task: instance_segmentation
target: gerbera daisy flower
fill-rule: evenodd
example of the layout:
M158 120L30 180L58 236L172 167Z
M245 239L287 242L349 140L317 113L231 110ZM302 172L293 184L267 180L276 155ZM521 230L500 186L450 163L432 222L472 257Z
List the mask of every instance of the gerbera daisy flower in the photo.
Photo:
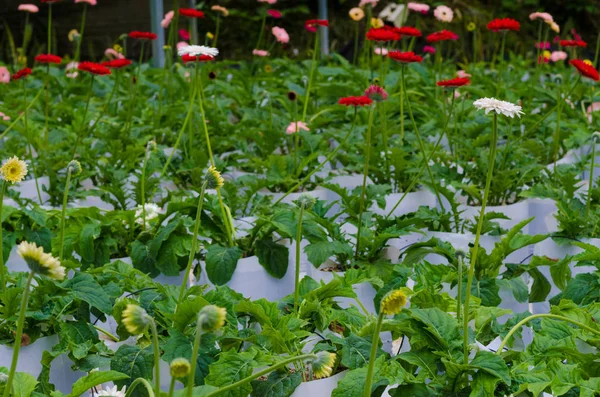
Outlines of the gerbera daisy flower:
M135 304L128 304L121 314L121 320L123 324L129 333L133 335L139 335L144 333L149 326L151 321L151 317L148 314L145 309Z
M99 397L125 397L126 393L126 386L124 386L120 391L117 386L112 386L105 390L99 390L97 394L95 394Z
M360 8L359 7L355 7L351 9L350 8L349 14L350 18L354 21L357 22L363 19L365 15L364 11Z
M267 14L273 18L278 19L282 17L282 16L281 12L278 11L273 9L269 9L268 11L267 9Z
M567 53L563 51L553 51L551 54L550 59L552 62L556 62L563 61L567 59Z
M520 23L514 19L508 18L503 18L501 19L495 19L487 24L487 29L491 31L497 32L514 31L520 31Z
M582 60L575 59L570 61L570 64L576 68L582 76L587 77L595 81L600 81L600 76L597 70L591 65Z
M272 29L272 33L275 37L278 42L283 44L287 44L288 43L290 39L289 35L286 30L280 27L276 26L275 25Z
M32 4L20 4L18 7L18 11L23 11L31 13L35 13L39 12L39 8L36 5Z
M367 5L371 5L373 8L376 7L379 1L380 0L360 0L359 7L363 8Z
M361 106L367 106L372 104L373 100L370 98L366 96L350 96L348 97L340 98L338 102L338 104L348 106L352 106L356 107Z
M223 186L225 181L224 180L220 173L215 167L211 166L210 166L207 171L206 175L207 187L210 189L219 189Z
M496 112L497 114L501 114L508 117L514 118L515 115L519 117L523 114L521 106L516 105L509 102L500 100L493 98L483 98L476 100L473 104L477 109L485 111L485 115L492 111Z
M308 31L313 33L317 31L317 26L319 26L328 27L329 25L328 20L316 19L305 20L305 27Z
M269 56L269 52L265 50L255 49L254 49L252 53L256 56L263 57Z
M560 46L565 47L587 47L587 43L585 41L581 40L560 40L559 43Z
M31 74L32 72L33 71L29 68L23 68L15 73L12 77L12 80L18 80Z
M310 130L306 123L305 123L301 121L296 121L298 122L291 122L286 129L286 134L290 135L300 131L300 130L309 131L311 131Z
M431 43L442 41L453 40L458 40L459 36L455 33L447 30L443 30L441 31L432 33L426 37L426 40Z
M553 17L548 13L544 12L535 12L529 15L530 20L534 20L539 18L548 23L553 21Z
M430 6L426 4L414 2L409 2L407 5L408 10L409 10L423 14L427 14L430 10Z
M435 54L436 50L434 47L426 45L426 46L423 47L423 52L426 53L431 54Z
M170 25L174 17L174 11L172 10L168 12L167 12L161 22L161 27L164 28L168 28Z
M92 6L96 6L97 4L97 0L75 0L75 3L86 3Z
M48 64L52 63L55 64L59 64L62 62L62 58L59 56L51 54L40 54L35 57L35 61L39 63L44 63Z
M184 63L195 62L205 62L214 60L214 57L207 55L192 56L192 55L185 54L182 56L182 60Z
M201 11L193 8L180 8L179 11L180 15L185 17L192 18L204 18L205 14Z
M381 303L380 309L383 314L388 315L393 315L398 314L407 303L407 297L405 293L401 290L394 290L389 292L382 298Z
M208 305L203 307L200 311L198 315L199 321L199 325L203 332L212 332L217 330L224 326L226 318L227 313L227 309L214 305Z
M114 69L118 69L131 65L132 63L130 60L126 59L113 59L115 60L106 61L102 63L103 66Z
M437 19L442 22L448 22L446 23L452 22L453 18L453 13L452 9L444 5L439 5L441 6L436 7L433 13L436 19Z
M455 78L446 80L438 81L436 84L439 86L453 88L459 87L467 85L471 83L470 79L467 77L459 77Z
M176 358L170 362L170 373L173 378L184 378L188 376L191 370L191 365L189 361L185 358Z
M416 62L418 63L422 62L423 58L421 56L417 55L413 52L390 51L388 54L388 57L399 62L406 63L412 63Z
M312 373L316 379L320 379L325 378L331 376L335 362L337 354L325 351L321 351L317 353L317 358L311 362Z
M395 28L394 27L394 31L402 36L418 37L422 37L422 32L418 29L414 27L406 26L405 27Z
M381 87L377 85L371 85L370 87L365 90L364 95L374 101L379 102L386 100L388 96L388 93Z
M370 28L366 35L366 39L368 40L381 42L394 41L400 40L401 36L397 33L392 30L383 28Z
M196 57L206 55L213 57L213 58L219 54L219 50L216 48L200 45L190 45L185 47L179 48L178 51L179 56L188 55Z
M150 32L134 31L129 34L130 39L131 38L145 40L156 40L157 38L157 34Z
M27 174L28 169L26 163L18 158L19 157L15 156L7 160L6 160L0 169L0 173L5 180L13 184L17 183L22 181Z
M57 280L63 280L65 277L65 268L61 266L60 261L44 251L42 247L37 247L36 243L31 243L24 241L17 246L17 252L25 261L32 272Z
M111 74L111 72L109 68L100 64L92 62L82 62L78 64L78 69L95 75L107 75Z
M10 71L4 66L0 66L0 83L4 84L8 84L10 82L11 78Z
M213 5L211 8L212 11L220 12L223 17L227 17L229 15L229 11L227 8L217 5Z

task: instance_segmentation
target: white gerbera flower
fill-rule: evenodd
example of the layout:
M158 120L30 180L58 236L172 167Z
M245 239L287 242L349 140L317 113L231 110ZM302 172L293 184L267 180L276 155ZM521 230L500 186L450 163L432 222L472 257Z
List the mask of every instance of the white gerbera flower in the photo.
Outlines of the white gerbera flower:
M513 118L515 115L519 117L523 112L521 111L522 107L511 103L506 101L499 100L494 98L483 98L476 100L473 104L477 109L481 110L485 110L485 115L494 110L497 114L502 114L509 117Z
M190 45L183 47L179 48L178 51L179 56L187 55L194 56L208 55L215 58L219 53L219 49L200 45Z
M117 386L113 386L112 388L108 388L107 390L101 390L95 395L100 396L121 397L125 397L126 393L126 389L125 385L121 391L118 390Z
M160 215L161 211L160 207L153 203L148 203L144 205L146 214L146 223L145 227L150 228L149 221L156 218ZM136 223L141 225L143 222L143 213L142 206L138 205L136 208L135 218L136 216Z

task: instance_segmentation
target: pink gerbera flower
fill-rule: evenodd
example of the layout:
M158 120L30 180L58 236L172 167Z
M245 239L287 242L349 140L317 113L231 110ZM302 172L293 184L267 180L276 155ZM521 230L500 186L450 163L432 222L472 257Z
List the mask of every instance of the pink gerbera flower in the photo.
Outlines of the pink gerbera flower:
M426 14L430 11L430 7L429 5L415 2L410 2L407 4L407 8L412 11L421 13L422 14Z
M376 85L372 85L364 91L364 96L368 97L374 101L378 102L386 100L388 96L388 93L381 87Z
M18 6L18 10L21 11L25 11L31 13L35 13L39 12L39 8L36 5L32 4L22 4Z
M2 66L1 68L0 66L0 83L5 84L9 83L11 79L11 75L7 67Z
M276 26L272 28L272 33L275 37L277 41L283 44L287 44L288 43L290 39L289 35L286 31L286 30L280 27Z
M166 13L162 21L161 22L161 26L164 28L168 28L171 23L174 16L174 12L173 10Z
M310 131L309 127L305 123L301 121L296 121L298 122L291 122L289 126L286 129L286 134L290 135L298 132L301 131L299 130Z

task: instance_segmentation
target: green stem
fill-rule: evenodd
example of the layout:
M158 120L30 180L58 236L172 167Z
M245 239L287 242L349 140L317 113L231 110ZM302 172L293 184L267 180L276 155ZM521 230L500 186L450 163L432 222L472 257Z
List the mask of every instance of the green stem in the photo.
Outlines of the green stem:
M357 113L355 107L355 112L354 117L351 128L348 132L344 138L340 143L334 150L329 153L325 160L316 167L305 177L288 191L283 195L274 203L275 205L281 202L285 198L302 186L317 172L326 164L332 160L339 151L345 144L351 135L354 129L356 121L356 117Z
M460 324L461 316L462 293L463 271L463 258L461 255L458 259L458 282L457 287L458 291L457 296L457 320Z
M404 144L405 128L404 107L404 85L402 81L400 83L400 121L401 125L400 132L400 144L402 145ZM402 72L400 73L404 73L404 70L405 66L403 63L401 67Z
M119 340L120 339L116 336L107 331L102 328L95 325L92 326L99 332L105 335L110 338L113 342L118 342Z
M600 51L600 32L597 37L596 45L595 49L594 64L593 62L594 68L598 68L598 62Z
M304 102L303 109L302 121L306 121L306 117L310 95L311 88L316 67L316 59L318 50L319 40L319 34L316 32L313 53L311 64L311 68L308 82L307 89Z
M13 353L10 370L9 372L7 381L4 387L4 392L3 397L9 397L12 390L12 385L19 357L19 353L21 345L21 341L24 327L25 313L27 308L32 280L35 272L31 271L28 276L23 292L23 295L20 308L19 315L17 322L17 330L15 336L15 340L13 349Z
M103 111L98 115L90 129L89 134L90 135L92 134L100 121L102 117L106 112L110 113L110 106L115 93L118 91L119 79L120 73L117 69L115 72L115 82L104 107L103 106Z
M66 208L68 200L68 196L71 178L71 168L69 165L67 168L67 175L64 193L63 196L63 203L61 213L60 229L59 246L59 259L62 263L63 257L65 227Z
M48 55L52 53L51 41L52 35L52 3L48 3L48 21L47 42L47 49Z
M171 379L169 388L168 397L172 397L174 392L175 385L176 379L177 378L173 377Z
M217 41L219 36L220 24L220 13L218 13L216 23L216 27L215 31L214 40L212 45L213 47L217 47Z
M148 392L148 397L155 397L155 393L154 393L151 385L146 379L142 378L138 378L133 381L129 387L126 392L125 397L130 397L138 385L141 385L145 387L147 394Z
M193 262L196 252L197 247L198 239L199 228L201 223L201 216L204 198L205 191L207 184L206 180L202 185L198 202L197 206L197 210L193 233L192 237L190 254L189 255L184 278L181 287L175 311L176 314L178 308L182 302L186 289L186 284L191 272Z
M40 190L37 176L37 172L35 170L35 163L33 155L33 146L31 137L29 133L27 119L28 121L27 108L24 111L24 125L25 135L27 139L28 143L28 151L30 159L31 165L31 172L34 178L36 189L37 194L40 205L43 204ZM25 80L23 79L22 87L24 94L25 100L25 104L27 101L27 97L25 84Z
M24 118L25 111L28 111L34 104L39 98L40 96L44 91L44 87L42 87L38 92L38 93L29 104L28 104L23 113L20 114L0 135L0 139L4 138L5 135L20 121L23 116Z
M563 101L561 97L561 84L559 84L557 91L557 99L556 99L558 107L557 108L557 118L555 131L553 139L553 154L554 172L556 175L556 163L558 159L560 145L559 141L560 137L560 125L562 109L562 105Z
M6 276L6 267L4 263L3 244L3 228L2 224L3 202L7 186L7 181L3 181L0 190L0 280L2 291L2 296L5 297L6 295L6 283L7 285Z
M500 85L502 81L502 75L504 68L505 45L506 37L506 32L503 32L502 35L501 45L500 56L500 60L499 64L497 80L496 85L496 96L498 96L500 91Z
M353 61L353 65L355 65L356 67L358 57L358 53L359 33L359 25L357 21L354 25L355 25L355 29L354 46Z
M260 45L262 44L262 40L264 36L264 32L266 23L266 18L267 16L266 11L265 13L263 9L263 16L261 26L259 33L259 37L255 47L255 49L260 49Z
M187 397L193 397L193 389L195 381L195 375L196 371L197 359L199 352L200 343L202 332L202 324L204 319L204 315L199 315L197 321L196 332L191 358L191 364L190 373L188 378L187 391L186 393Z
M464 363L468 365L468 356L469 352L468 337L469 307L471 291L476 264L478 256L479 245L485 214L486 206L489 195L490 187L493 174L496 155L498 135L497 126L497 113L494 113L492 135L488 165L488 169L484 194L479 218L476 233L474 245L471 257L471 263L469 269L464 307L463 324L463 341Z
M564 321L575 325L583 329L596 335L600 335L600 330L595 329L588 326L587 325L577 321L564 316L546 313L542 313L540 314L535 314L525 318L514 326L503 339L496 352L497 355L501 354L505 346L514 333L530 321L539 318L547 318Z
M145 230L146 226L146 216L145 203L146 205L145 189L146 169L149 153L148 146L146 146L144 153L144 158L143 162L141 180L140 179L141 187L141 195L142 217L142 230Z
M91 75L90 84L88 90L86 103L83 115L82 120L77 136L73 151L72 157L74 158L76 154L78 146L83 137L83 133L85 128L85 122L88 111L91 98L93 89L94 79L94 74Z
M426 152L425 147L418 128L413 115L411 103L407 96L406 101L410 117L420 148L421 152L425 155ZM425 162L425 166L431 180L432 187L439 203L442 203L442 201L436 186L436 182L430 167L429 162ZM405 87L405 82L404 65L401 71L401 84ZM406 97L406 90L405 88L403 90ZM442 205L442 213L445 211Z
M155 392L156 396L161 396L160 383L160 353L159 346L158 333L155 321L152 319L150 322L150 326L152 334L153 342L154 359L155 379Z
M365 381L364 392L364 397L371 397L371 392L374 368L376 357L377 349L379 345L380 334L384 317L382 310L380 308L375 330L373 335L372 340L370 355L368 365L367 373Z
M589 212L591 201L593 185L594 171L595 163L596 141L595 139L592 139L592 154L590 172L590 178L588 187L588 191L586 203L585 218L588 219Z
M355 259L357 259L360 251L360 242L362 223L363 225L362 218L364 210L364 204L366 192L366 187L369 169L369 165L371 148L371 134L373 121L373 117L375 106L371 106L369 113L367 135L366 139L365 152L365 161L363 173L363 180L360 199L360 207L359 212L357 229L356 244Z
M138 62L138 66L137 68L135 81L130 99L130 105L128 111L126 123L126 132L125 136L128 137L133 123L133 111L135 106L135 102L137 95L138 87L141 83L140 80L140 76L144 54L145 44L142 40L140 55Z
M541 50L540 46L542 38L542 30L544 22L540 19L538 30L537 41L536 57L536 61L535 65L536 69L539 68L540 65L539 61Z
M79 38L77 44L75 56L74 60L77 62L79 61L81 52L81 46L83 39L86 21L86 19L88 4L84 2L83 7L84 5L81 23L81 26L79 34Z
M302 229L302 221L304 210L304 205L302 202L300 205L300 212L299 212L297 229L296 240L295 261L296 259L295 268L295 279L294 302L294 313L298 316L299 304L299 294L300 272L300 255L301 251Z
M297 361L301 362L308 359L317 359L317 355L313 354L304 354L302 355L288 358L260 371L256 372L249 376L239 381L229 385L222 387L215 391L208 393L203 397L213 397L226 392L240 387L253 380L262 376L270 373L284 366ZM192 395L189 393L188 397Z

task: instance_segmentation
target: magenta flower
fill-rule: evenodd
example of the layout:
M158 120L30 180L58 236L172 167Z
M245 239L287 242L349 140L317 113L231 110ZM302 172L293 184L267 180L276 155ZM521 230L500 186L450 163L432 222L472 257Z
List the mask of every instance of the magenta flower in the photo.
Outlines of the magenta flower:
M423 47L423 51L424 53L435 54L436 50L433 46L429 46L427 45Z
M388 94L382 87L373 84L368 88L364 91L364 95L374 101L378 102L386 100L388 98Z
M179 35L182 40L186 40L186 41L190 40L190 35L188 31L184 29L180 29L178 33L179 33Z
M281 12L278 11L273 9L269 9L268 11L267 9L267 14L272 17L278 19L282 17L282 16Z

